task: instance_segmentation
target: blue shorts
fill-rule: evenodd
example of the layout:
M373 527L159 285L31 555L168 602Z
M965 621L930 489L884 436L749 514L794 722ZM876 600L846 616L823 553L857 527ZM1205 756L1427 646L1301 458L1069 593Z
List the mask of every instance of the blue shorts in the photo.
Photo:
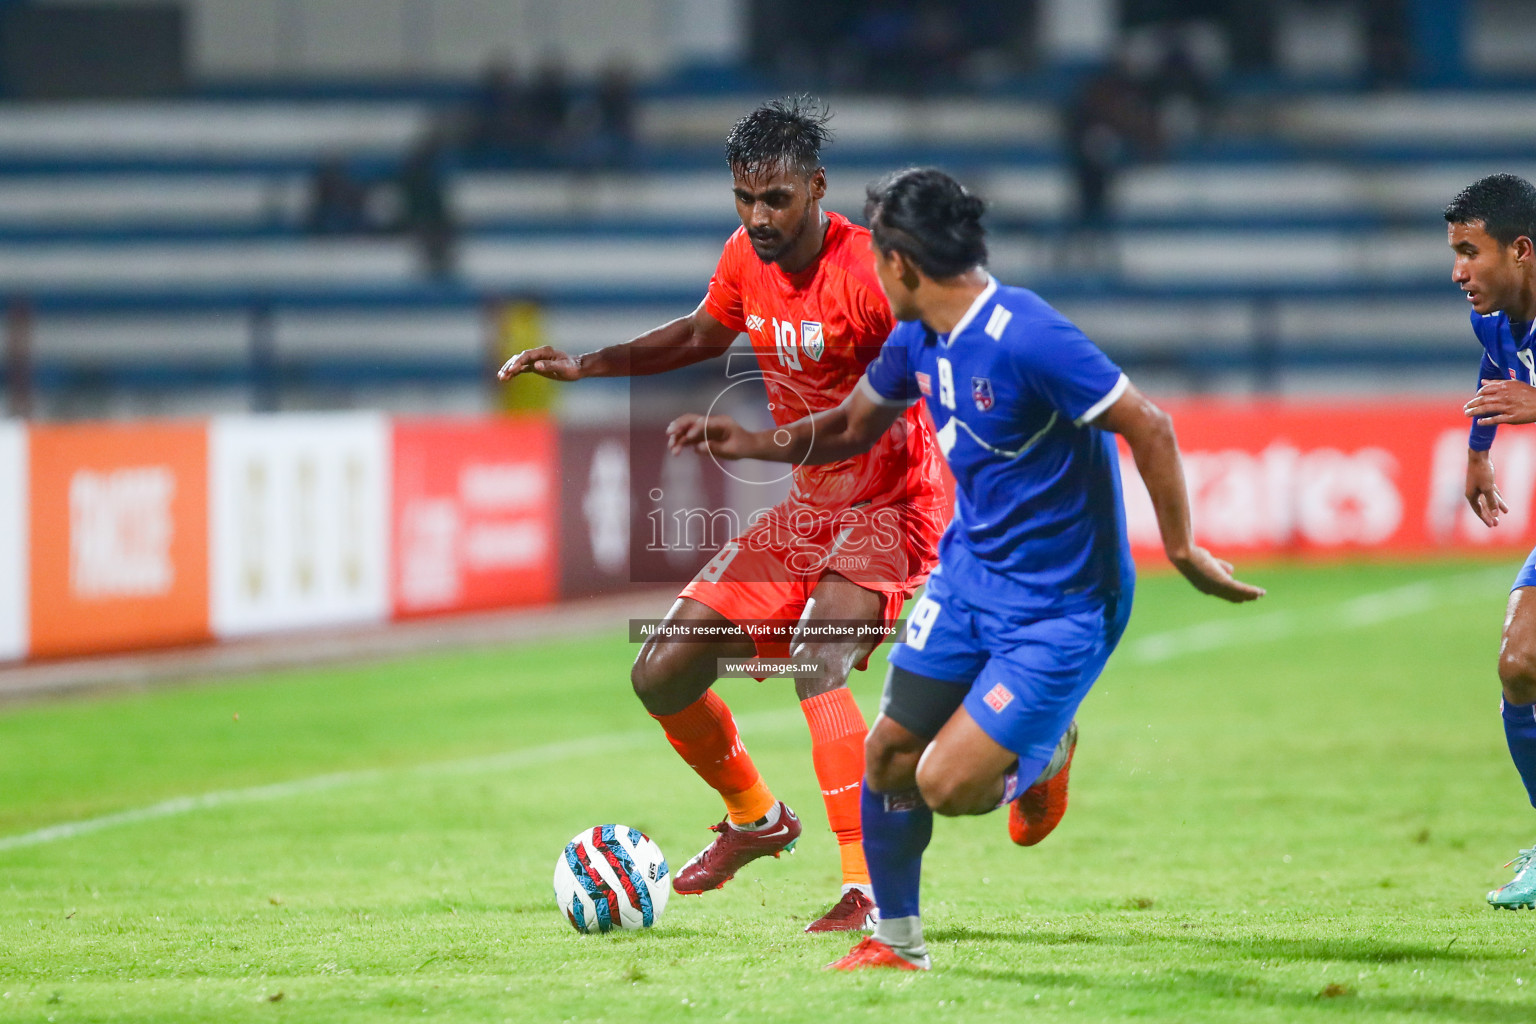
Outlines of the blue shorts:
M1533 549L1521 568L1511 589L1517 589L1523 587L1536 586L1536 549Z
M973 606L950 587L941 570L930 577L926 591L909 614L905 639L892 650L889 661L902 670L967 689L962 705L988 736L1020 757L1019 775L1032 777L1046 766L1085 696L1102 671L1128 623L1133 594L1129 588L1109 600L1089 603L1081 610L1043 614Z

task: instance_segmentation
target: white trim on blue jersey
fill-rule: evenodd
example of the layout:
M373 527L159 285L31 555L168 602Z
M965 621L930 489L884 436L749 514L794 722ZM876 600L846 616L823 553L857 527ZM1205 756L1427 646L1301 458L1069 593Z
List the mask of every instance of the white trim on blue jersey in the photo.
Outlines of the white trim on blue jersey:
M1117 381L1112 387L1109 392L1074 421L1074 425L1081 427L1091 423L1101 415L1123 395L1130 383L1127 375L1122 372Z
M1018 450L1008 450L991 445L976 433L970 425L957 416L950 416L944 427L936 433L943 453L946 457L953 446L956 436L956 425L964 429L979 446L991 453L1007 459L1015 459L1028 452L1045 437L1056 424L1060 414L1053 412L1043 427L1033 435Z
M999 285L995 278L988 274L988 284L973 302L966 312L947 335L943 336L943 345L948 346L953 338L961 334L980 311L994 297Z

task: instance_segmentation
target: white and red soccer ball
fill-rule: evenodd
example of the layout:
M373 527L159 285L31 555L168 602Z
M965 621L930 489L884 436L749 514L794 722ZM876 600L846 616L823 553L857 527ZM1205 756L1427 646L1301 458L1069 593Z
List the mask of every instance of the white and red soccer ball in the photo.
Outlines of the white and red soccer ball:
M577 931L588 932L649 928L660 920L672 888L668 865L657 844L638 830L614 823L588 828L574 837L557 860L553 879L554 891L560 911Z

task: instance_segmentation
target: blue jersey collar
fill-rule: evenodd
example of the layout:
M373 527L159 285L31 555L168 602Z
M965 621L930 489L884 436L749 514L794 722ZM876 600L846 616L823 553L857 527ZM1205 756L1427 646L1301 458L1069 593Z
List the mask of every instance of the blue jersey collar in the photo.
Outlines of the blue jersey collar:
M966 312L951 331L946 335L939 335L940 342L947 347L953 339L963 332L993 297L997 291L998 281L988 273L988 284L973 302Z

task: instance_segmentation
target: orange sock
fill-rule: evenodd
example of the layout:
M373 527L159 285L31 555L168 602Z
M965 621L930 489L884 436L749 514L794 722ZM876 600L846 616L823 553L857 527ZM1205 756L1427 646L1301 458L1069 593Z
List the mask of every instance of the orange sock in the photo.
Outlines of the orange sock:
M764 818L777 802L762 779L741 741L734 719L724 701L711 690L693 704L674 714L653 716L662 725L671 744L695 772L723 797L731 822L745 824Z
M860 785L864 772L864 742L867 731L865 720L850 691L843 686L800 702L809 726L813 745L813 762L820 785L830 825L839 843L844 884L870 885L870 879L861 843L860 808Z

